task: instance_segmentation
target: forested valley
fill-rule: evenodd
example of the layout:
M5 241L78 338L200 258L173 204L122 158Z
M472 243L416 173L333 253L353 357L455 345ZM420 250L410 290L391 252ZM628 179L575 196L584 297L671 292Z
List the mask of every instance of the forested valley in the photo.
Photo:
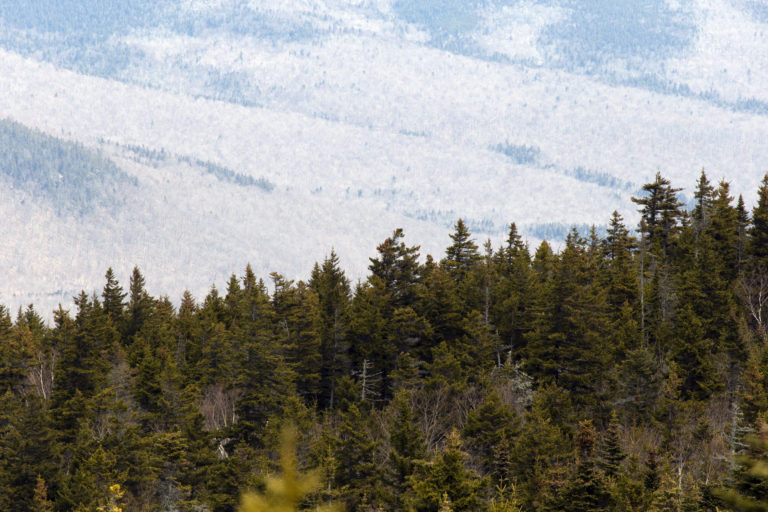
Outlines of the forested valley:
M235 511L244 492L262 493L287 466L280 462L282 432L294 429L297 470L315 483L300 500L300 509L312 510L332 504L347 511L489 512L602 511L768 511L768 175L759 188L754 209L732 197L727 182L711 183L702 172L691 205L682 205L678 189L659 174L634 199L640 214L639 226L630 226L615 212L605 234L571 232L558 252L545 242L530 250L513 223L502 246L478 242L459 219L443 256L422 255L399 228L378 246L365 281L351 283L334 252L314 266L307 281L294 282L281 275L256 276L250 267L201 298L185 292L177 306L167 297L151 297L138 267L123 288L109 268L102 291L77 295L73 310L56 309L49 325L32 305L15 313L0 308L0 511Z

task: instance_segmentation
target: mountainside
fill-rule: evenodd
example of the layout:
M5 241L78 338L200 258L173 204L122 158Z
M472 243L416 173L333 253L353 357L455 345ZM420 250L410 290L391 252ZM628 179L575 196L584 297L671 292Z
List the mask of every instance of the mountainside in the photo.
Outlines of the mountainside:
M375 246L399 226L438 258L454 222L462 216L478 240L502 237L513 220L529 240L561 239L572 225L602 229L615 209L632 225L638 220L629 200L658 170L677 186L691 187L703 167L714 178L726 178L747 203L768 166L768 12L760 1L736 0L621 2L607 0L487 1L342 0L281 2L176 0L167 2L2 1L0 7L0 113L3 150L0 197L2 239L0 301L14 308L31 301L50 308L81 290L100 287L105 269L112 265L121 281L139 264L152 291L194 286L193 293L201 297L213 281L221 287L231 271L251 262L260 276L274 270L295 278L334 248L353 277L363 275ZM21 167L9 165L11 149L22 154ZM67 176L66 186L56 186L57 175Z

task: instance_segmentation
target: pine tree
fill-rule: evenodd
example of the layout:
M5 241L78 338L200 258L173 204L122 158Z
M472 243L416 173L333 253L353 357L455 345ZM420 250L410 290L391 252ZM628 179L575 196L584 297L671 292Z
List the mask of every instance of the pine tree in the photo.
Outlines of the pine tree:
M606 271L608 283L607 301L614 310L626 303L636 305L639 284L634 266L632 251L636 248L636 240L629 235L629 231L623 223L623 219L615 210L612 215L604 245L604 252L607 265Z
M520 421L509 407L505 407L496 393L491 392L477 409L473 410L468 413L465 427L463 433L469 448L480 457L485 472L492 475L497 483L506 479L505 469L499 465L496 456L500 451L509 450L509 443L520 433Z
M535 278L531 266L531 255L517 232L516 225L511 223L507 244L495 254L493 263L494 279L491 284L490 311L490 322L498 332L502 344L497 359L498 364L503 359L502 350L518 356L525 351L525 333L532 329L533 311L536 298Z
M578 462L575 474L571 477L563 490L562 502L564 512L591 512L610 509L610 497L601 473L596 469L593 455L597 434L590 421L583 421L579 425L575 438Z
M402 392L395 396L390 406L395 415L390 429L389 427L391 448L389 454L389 465L396 503L401 507L409 486L410 477L414 472L418 461L423 460L426 454L426 450L423 438L416 425L416 418L413 410L408 401L408 395Z
M752 225L749 231L749 236L748 251L751 258L753 267L761 267L768 268L768 174L766 174L761 183L758 193L758 201L752 212Z
M606 291L597 277L597 253L589 251L585 240L574 231L566 238L566 246L560 258L555 264L549 290L541 298L549 303L538 319L534 329L529 335L528 363L534 377L543 377L574 393L583 405L592 403L599 398L596 394L601 387L601 383L606 376L610 352L602 348L603 341L607 336L607 312Z
M682 189L672 187L669 180L663 178L658 171L654 181L643 186L644 197L638 198L632 197L632 201L641 206L640 212L642 216L641 230L644 234L651 253L661 260L670 256L674 245L674 240L679 228L679 221L682 215L680 209L682 205L676 194Z
M112 320L115 325L119 325L122 320L125 304L124 300L127 295L120 286L111 267L106 272L105 276L106 282L102 294L103 304L103 308L105 312Z
M323 408L333 407L336 382L341 376L345 366L342 355L344 351L343 345L346 335L350 297L350 290L349 281L340 267L337 255L332 251L329 257L324 260L322 266L315 264L309 286L317 295L320 312L320 337L321 341L320 352L321 357L318 407Z
M459 219L455 225L455 231L450 236L452 243L446 250L446 256L443 263L449 273L458 283L463 280L480 258L477 245L471 238L471 234L463 220Z
M739 467L735 475L734 481L728 487L716 490L715 495L730 509L736 511L763 512L768 511L768 463L768 426L763 423L758 425L757 434L748 439L749 448L745 454L739 457Z
M298 464L296 454L296 433L290 429L283 432L280 450L281 466L281 475L277 477L268 477L266 484L266 490L265 494L248 493L243 495L239 512L293 512L297 511L306 498L318 490L320 482L317 473L309 473L303 474L298 471ZM330 512L337 509L332 505L316 507L317 512Z
M387 293L390 297L392 307L402 307L412 305L416 299L416 287L419 281L419 246L408 247L402 240L404 236L403 230L399 228L394 231L393 235L377 247L378 258L370 258L369 268L371 275L381 280Z
M138 267L134 267L130 278L128 298L129 297L127 313L126 341L130 342L135 334L139 331L146 320L148 319L151 312L153 302L152 298L147 292L145 288L145 279Z
M459 433L454 429L447 437L442 451L436 455L435 460L430 464L423 466L412 478L412 486L415 496L413 506L416 511L423 512L430 511L435 512L439 511L444 493L450 501L452 510L456 512L485 510L486 506L481 498L481 492L487 483L465 465L466 456L462 449L462 442Z
M713 188L708 179L703 168L695 190L694 195L696 203L692 213L692 223L697 236L703 231L708 228L712 220L713 216L714 186Z
M36 485L34 491L32 512L53 512L53 502L48 499L48 495L47 486L45 480L38 475Z
M621 444L621 425L615 411L613 411L606 431L600 444L599 451L600 460L598 464L607 477L616 477L622 470L621 464L626 459L626 455L623 450Z
M381 485L382 469L375 459L378 443L371 438L365 418L356 405L352 404L344 415L339 430L339 439L338 450L335 456L338 462L335 477L335 483L337 487L342 489L342 495L348 510L353 511L363 510L362 506L366 500L371 505L379 505L385 499Z

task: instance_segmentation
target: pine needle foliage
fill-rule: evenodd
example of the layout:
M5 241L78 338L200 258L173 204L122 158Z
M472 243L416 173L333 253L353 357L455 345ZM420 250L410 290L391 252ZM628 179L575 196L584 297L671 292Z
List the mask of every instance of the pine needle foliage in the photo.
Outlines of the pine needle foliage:
M239 512L294 512L300 509L302 501L311 494L319 490L321 485L320 475L315 472L300 473L298 469L298 463L296 455L296 430L291 428L286 428L283 432L281 438L280 455L281 475L268 477L266 481L266 489L264 493L247 493L242 496ZM317 507L315 512L339 512L340 508L332 504Z

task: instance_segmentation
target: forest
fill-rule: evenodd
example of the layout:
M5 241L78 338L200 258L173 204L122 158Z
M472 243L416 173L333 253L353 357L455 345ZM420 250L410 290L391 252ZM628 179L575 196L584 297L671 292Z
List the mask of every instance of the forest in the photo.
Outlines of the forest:
M306 493L297 498L301 510L453 512L720 511L767 511L768 499L768 174L750 211L730 193L728 182L711 183L702 171L690 208L684 208L677 188L659 174L633 199L640 214L639 226L629 226L614 212L605 236L572 230L558 252L545 241L531 251L512 223L501 247L478 243L462 220L457 220L443 257L423 256L399 228L376 248L366 279L352 284L333 251L311 269L308 280L295 282L275 272L261 279L247 266L220 291L214 285L204 298L185 292L178 303L148 294L142 271L135 267L124 289L109 268L101 292L75 296L73 311L57 308L49 325L32 305L13 313L0 307L0 511L233 511L275 488L279 475L304 475ZM295 433L295 459L280 449L286 430Z

